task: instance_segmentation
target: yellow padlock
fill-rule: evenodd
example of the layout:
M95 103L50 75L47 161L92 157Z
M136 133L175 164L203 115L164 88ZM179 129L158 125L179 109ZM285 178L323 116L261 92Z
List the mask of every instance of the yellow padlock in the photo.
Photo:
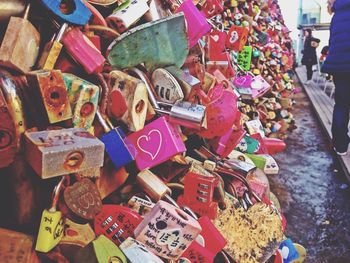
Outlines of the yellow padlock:
M42 214L38 235L35 248L36 251L46 253L53 249L61 240L63 236L65 222L61 212L56 210L57 205L62 188L66 179L64 175L54 190L53 197L52 206L49 210L45 209Z

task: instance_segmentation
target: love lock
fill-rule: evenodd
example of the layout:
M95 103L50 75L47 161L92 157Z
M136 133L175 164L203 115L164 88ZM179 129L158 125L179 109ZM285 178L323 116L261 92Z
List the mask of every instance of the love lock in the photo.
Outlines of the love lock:
M203 102L206 107L206 113L207 129L202 129L199 133L200 136L210 139L218 136L222 136L229 131L232 127L236 119L236 115L238 111L237 104L238 97L233 91L228 88L229 84L225 83L226 87L222 84L217 84L214 88L210 90L207 96L200 92L200 96Z

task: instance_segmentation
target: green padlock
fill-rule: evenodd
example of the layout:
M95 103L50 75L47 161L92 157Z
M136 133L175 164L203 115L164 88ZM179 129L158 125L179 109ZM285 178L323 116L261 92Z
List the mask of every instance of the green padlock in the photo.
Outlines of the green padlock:
M53 249L61 240L63 236L64 228L64 219L61 212L56 210L57 205L62 188L67 177L64 175L54 190L52 204L51 208L49 210L45 209L42 214L38 235L36 243L35 250L41 252L46 253Z

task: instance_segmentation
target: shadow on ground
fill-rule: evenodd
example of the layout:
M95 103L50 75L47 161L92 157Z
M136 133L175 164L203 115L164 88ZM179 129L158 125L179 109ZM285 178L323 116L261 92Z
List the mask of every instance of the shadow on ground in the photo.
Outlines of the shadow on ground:
M321 126L316 117L305 92L295 94L296 104L293 111L298 129L293 132L286 141L288 146L286 151L275 156L280 166L280 174L276 176L270 176L271 190L278 196L288 223L287 234L292 240L305 246L309 252L306 262L315 263L350 263L350 188L331 150L328 140L323 131Z

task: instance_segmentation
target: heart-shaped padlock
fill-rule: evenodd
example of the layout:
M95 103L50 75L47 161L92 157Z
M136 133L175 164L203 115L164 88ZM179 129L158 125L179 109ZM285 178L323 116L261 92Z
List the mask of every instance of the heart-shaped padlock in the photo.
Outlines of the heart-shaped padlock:
M97 214L101 211L102 207L102 203L101 198L96 185L88 178L84 178L81 180L76 182L72 185L67 187L64 192L63 196L64 198L64 202L68 209L68 215L72 220L80 222L81 220L85 221L89 221L94 219ZM62 210L65 211L65 210L62 206Z

